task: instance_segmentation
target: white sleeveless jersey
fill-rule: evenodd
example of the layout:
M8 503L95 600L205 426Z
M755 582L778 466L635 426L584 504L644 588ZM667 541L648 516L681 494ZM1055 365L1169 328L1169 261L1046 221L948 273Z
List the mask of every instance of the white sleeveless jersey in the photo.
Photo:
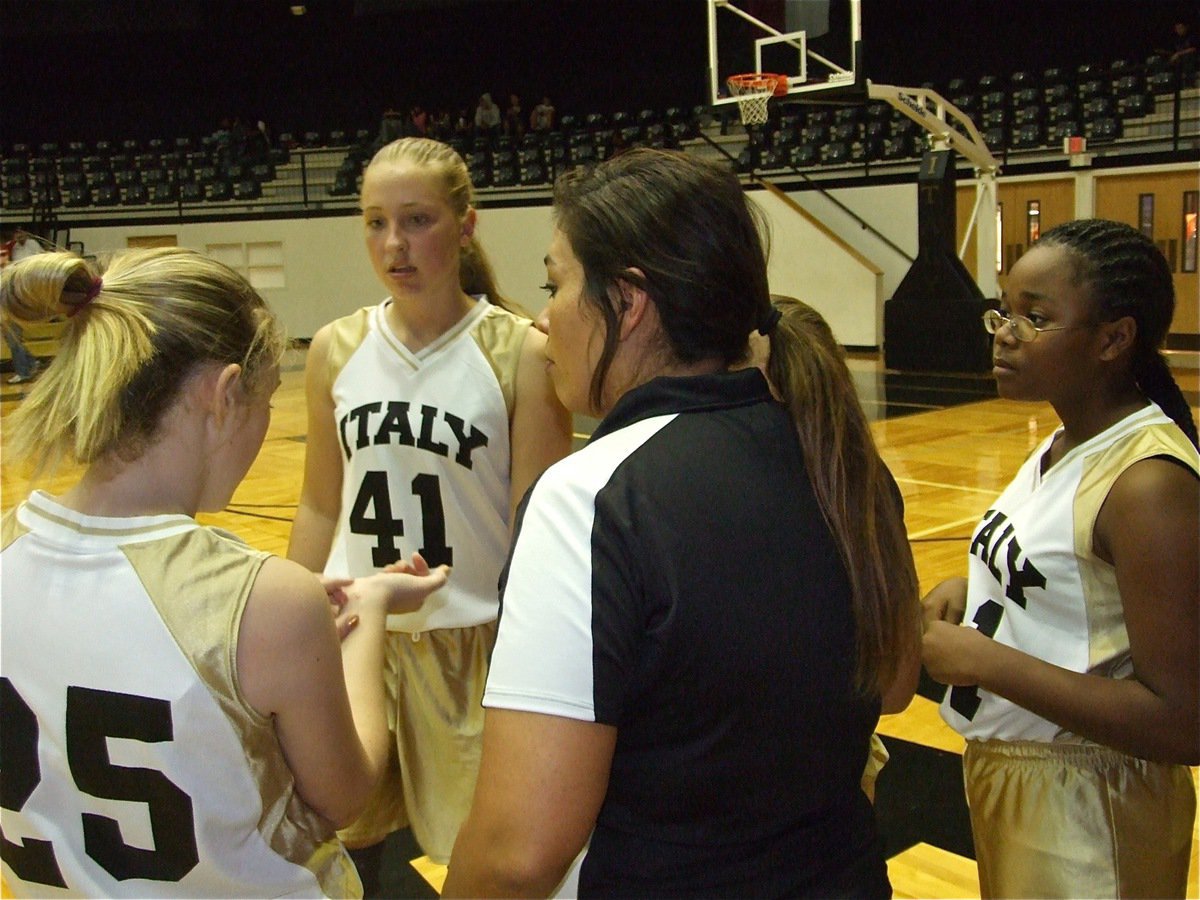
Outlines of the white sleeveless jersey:
M238 631L247 596L267 555L183 515L107 518L81 515L37 492L3 520L3 549L0 555L0 667L3 707L3 878L16 896L159 897L309 897L362 895L358 876L329 824L299 798L270 720L251 709L240 693L235 668Z
M1116 678L1132 678L1132 660L1114 568L1093 553L1093 535L1096 517L1115 481L1133 462L1152 457L1172 457L1195 472L1200 471L1200 456L1181 429L1153 403L1069 452L1044 475L1040 465L1054 438L1053 434L1034 452L977 527L970 546L967 606L963 621L1005 644L1072 671ZM949 688L941 705L942 718L967 739L988 740L1078 741L1082 739L1002 697L973 686Z
M444 563L454 566L451 580L413 613L388 618L390 630L414 633L440 628L464 628L495 620L498 609L498 577L509 547L510 465L510 424L521 348L531 322L480 299L467 315L434 343L414 354L390 331L383 314L390 300L332 322L329 374L344 465L341 510L325 573L338 576L362 576L419 550L432 567Z

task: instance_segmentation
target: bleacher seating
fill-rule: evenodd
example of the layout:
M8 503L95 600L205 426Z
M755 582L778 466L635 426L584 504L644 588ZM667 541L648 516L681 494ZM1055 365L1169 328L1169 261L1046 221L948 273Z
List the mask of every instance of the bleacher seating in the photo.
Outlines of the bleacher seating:
M307 203L310 198L324 198L349 205L358 193L362 168L372 155L374 131L352 126L282 131L275 145L242 155L218 135L79 141L12 142L0 149L0 189L7 209L56 207L71 210L203 205L212 202ZM907 163L919 158L930 142L925 131L890 105L875 101L841 107L774 104L767 124L743 129L734 108L684 107L566 113L553 132L528 132L519 137L457 135L449 139L464 157L478 188L547 187L565 167L596 162L633 145L701 147L700 134L731 141L741 171ZM1083 135L1095 146L1140 141L1152 126L1160 137L1169 126L1160 113L1172 109L1176 77L1160 54L1141 62L1124 59L1075 67L988 74L977 79L955 78L937 90L971 118L991 150L1007 162L1012 154L1056 153L1065 137ZM970 129L952 119L951 126L965 133Z

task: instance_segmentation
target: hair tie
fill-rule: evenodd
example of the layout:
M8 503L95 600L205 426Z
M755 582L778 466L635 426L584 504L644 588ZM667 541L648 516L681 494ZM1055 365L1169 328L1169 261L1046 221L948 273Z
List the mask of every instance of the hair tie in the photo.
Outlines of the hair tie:
M757 330L762 336L769 336L774 330L782 316L781 310L772 304L769 311L764 317Z
M72 317L78 313L101 293L103 285L102 277L95 277L92 282L82 301L71 308L66 317Z

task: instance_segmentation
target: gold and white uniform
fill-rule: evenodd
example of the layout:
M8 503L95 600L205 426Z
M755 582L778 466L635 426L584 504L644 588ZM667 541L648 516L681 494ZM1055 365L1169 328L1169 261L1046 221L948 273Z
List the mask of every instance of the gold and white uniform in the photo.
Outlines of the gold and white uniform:
M964 768L983 896L1183 896L1196 809L1196 791L1188 767L1149 762L1090 742L1000 696L973 686L950 688L941 705L942 718L967 739ZM1135 678L1115 568L1094 554L1093 535L1097 516L1114 483L1134 462L1164 456L1198 474L1200 455L1181 430L1152 403L1071 451L1045 472L1041 464L1056 435L1052 435L1029 458L977 527L970 546L967 606L963 622L1005 644L1066 669L1116 679Z
M4 517L0 558L0 683L3 691L4 805L2 816L4 881L16 896L161 897L361 897L358 875L329 824L300 799L271 722L251 708L240 692L236 670L237 638L246 601L266 555L185 515L108 518L79 514L39 491Z
M510 428L520 352L531 322L480 299L464 318L432 344L414 353L398 340L385 321L388 300L332 322L328 372L344 466L340 515L325 572L332 576L363 576L419 551L431 565L451 564L452 579L413 613L390 617L387 661L393 705L389 723L396 738L398 772L387 773L368 812L342 836L353 846L374 843L408 822L425 853L438 862L446 862L472 797L479 759L482 718L481 701L498 611L498 578L508 552L511 459Z

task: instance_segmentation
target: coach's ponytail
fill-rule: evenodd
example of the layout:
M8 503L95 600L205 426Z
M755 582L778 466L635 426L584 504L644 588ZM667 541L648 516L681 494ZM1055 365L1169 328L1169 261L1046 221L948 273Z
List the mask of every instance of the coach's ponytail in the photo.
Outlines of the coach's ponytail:
M818 501L843 558L852 587L858 651L855 682L861 691L882 693L897 674L904 659L917 652L920 632L918 579L904 524L901 497L879 454L842 351L826 321L814 309L793 298L773 296L773 306L782 316L769 327L770 349L767 377L796 422L808 472Z

